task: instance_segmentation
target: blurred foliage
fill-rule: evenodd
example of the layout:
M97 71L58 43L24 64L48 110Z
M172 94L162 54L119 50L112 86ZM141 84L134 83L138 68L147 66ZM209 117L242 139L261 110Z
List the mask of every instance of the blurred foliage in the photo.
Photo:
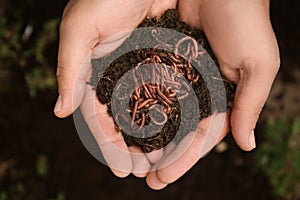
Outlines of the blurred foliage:
M66 195L62 192L59 192L56 197L57 198L52 198L48 200L65 200L66 199Z
M15 200L24 199L25 196L26 198L27 193L24 184L26 184L26 179L29 175L30 174L27 170L18 168L14 166L12 168L8 170L8 174L5 176L9 176L10 179L14 181L1 190L0 191L0 200Z
M267 123L265 129L266 137L264 142L260 146L257 150L256 154L258 162L258 166L265 172L268 177L276 195L277 195L285 199L300 199L300 118L295 119L291 121L284 118L282 118L275 121L270 119Z
M34 158L32 162L27 163L28 165L24 167L24 163L15 161L16 160L11 160L1 161L0 163L2 166L2 171L5 164L5 170L6 172L0 176L0 182L4 182L8 181L9 184L7 184L0 188L0 200L16 200L31 199L30 196L37 192L37 195L43 195L43 193L39 194L38 191L39 184L44 184L44 181L48 179L51 175L49 172L50 167L51 167L48 155L43 153L38 153ZM46 195L48 200L65 200L66 196L64 192L59 189L54 191L53 188L48 188L50 192Z
M36 172L38 176L45 176L49 173L48 172L49 165L47 156L46 156L43 154L39 155L38 154L36 161Z
M49 59L47 59L49 46L57 42L58 35L57 32L59 22L59 18L52 19L44 23L43 27L39 33L34 33L37 35L33 38L31 38L35 30L32 24L25 24L21 21L13 22L4 17L0 19L0 63L1 67L0 72L0 93L8 92L17 88L20 81L16 81L15 73L20 71L26 83L31 98L36 96L37 91L56 88L56 82L54 72L54 66L51 66Z

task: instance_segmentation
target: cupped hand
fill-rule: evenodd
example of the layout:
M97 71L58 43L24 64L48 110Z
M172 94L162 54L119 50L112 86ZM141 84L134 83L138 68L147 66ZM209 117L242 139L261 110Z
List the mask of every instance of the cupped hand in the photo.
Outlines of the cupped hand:
M249 151L256 147L254 129L260 113L268 95L273 82L279 68L279 52L276 39L269 18L269 0L258 0L248 1L232 0L227 1L219 0L179 0L178 8L181 19L187 23L204 31L217 58L220 66L221 72L230 80L236 83L237 87L233 107L231 114L227 116L220 134L216 132L211 133L220 136L214 141L220 141L226 134L229 128L228 123L229 121L235 141L243 150ZM202 155L199 148L205 140L203 135L210 135L207 126L211 117L206 120L201 121L192 145L177 161L169 165L158 166L166 161L157 162L158 170L151 172L147 177L147 184L154 189L161 189L178 179L186 172L200 159ZM180 150L180 143L175 151L163 159L167 160Z
M106 161L116 175L123 178L132 172L142 172L134 174L141 177L146 176L150 166L148 159L137 149L133 147L128 149L121 135L115 131L113 120L107 114L105 106L101 104L96 100L95 93L90 86L86 84L90 77L91 72L90 59L94 56L101 56L114 50L123 41L117 41L112 44L102 48L95 49L97 45L101 47L102 42L113 36L136 28L145 18L162 14L165 10L176 7L177 1L171 0L159 1L155 0L71 0L65 8L60 28L60 38L58 58L57 76L59 91L59 96L54 111L56 116L63 118L69 116L80 104L83 115L101 150ZM102 131L100 127L105 128Z

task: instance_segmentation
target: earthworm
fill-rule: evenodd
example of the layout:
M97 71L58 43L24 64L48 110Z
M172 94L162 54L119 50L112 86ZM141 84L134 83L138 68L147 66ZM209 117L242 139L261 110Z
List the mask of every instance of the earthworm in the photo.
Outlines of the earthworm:
M175 49L174 53L177 54L178 54L178 50L180 45L184 42L188 40L192 41L193 45L192 52L194 58L196 58L198 53L198 46L197 41L189 36L187 36L182 38L177 42L176 46L175 44Z
M173 68L171 68L175 71L171 74L172 78L178 74L177 70L178 72L178 68L175 63L172 64Z
M187 57L190 52L191 46L191 45L192 44L188 43L187 50L183 56L183 57Z
M183 99L187 96L188 96L189 93L187 91L184 95L177 97L179 100Z
M166 108L166 112L167 114L169 114L169 112L167 112L168 110L172 110L171 109L170 103L169 105L165 100L161 99L160 98L161 103L163 103ZM155 106L154 104L153 106ZM149 109L150 109L150 108L149 107Z
M152 78L151 82L154 84L156 79L155 66L156 65L152 66Z
M193 81L193 83L196 83L199 79L200 77L198 73L196 77Z
M156 110L157 110L158 113L159 111L160 115L161 113L164 118L164 120L160 122L156 121L156 120L153 116L151 119L154 123L158 125L162 125L166 123L167 119L167 115L162 111L156 107L152 108Z
M161 67L161 84L163 84L165 79L165 73L167 73L165 69L166 68Z
M134 108L132 112L132 124L133 124L136 116L136 112L138 107L138 103L136 100L134 107Z
M135 70L132 70L133 81L134 83L135 92L138 98L140 97L140 93L138 85L138 81L135 75Z
M198 51L198 55L201 56L202 56L207 52L204 50L200 50L202 51Z
M232 84L230 82L225 79L212 76L211 77L211 78L217 80L226 82Z
M143 85L145 91L145 95L149 98L153 98L153 97L148 88L147 85Z
M168 87L164 90L168 93L172 92L170 90L173 88L169 87Z
M155 90L157 89L149 88L149 91L153 98L156 99L156 97ZM149 84L148 87L150 86Z
M187 89L188 93L190 91L190 87L186 82L182 80L181 82L183 86Z
M191 80L192 78L191 74L189 73L186 74L188 80Z
M153 55L152 58L154 60L151 60L155 63L161 63L161 60L159 56L157 55Z
M178 50L180 45L187 40L190 40L192 38L188 36L187 36L185 37L184 37L179 40L178 41L175 46L174 54L177 55L178 54Z
M130 96L132 97L136 100L138 100L139 99L136 94L134 94Z
M145 113L142 113L142 117L140 127L139 129L143 128L143 127L145 123Z
M192 39L194 49L193 47L192 50L194 59L195 58L198 56L198 45L196 40L194 39Z
M164 70L164 75L166 79L171 80L170 74L169 73L168 66L165 64L163 64Z
M166 43L164 43L164 45L161 43L156 44L153 48L154 49L163 49L172 50L173 48L173 46Z
M171 92L173 93L170 93L167 95L169 99L170 98L175 97L177 93L175 92Z
M140 103L144 101L145 99L141 97L137 100L139 103Z
M151 30L151 33L154 38L158 43L162 44L167 47L172 49L173 47L173 45L166 43L161 40L158 39L158 37L156 37L156 35L158 31L156 29L152 29L154 30Z
M169 114L171 111L172 110L170 106L167 106L167 108L165 108L165 113Z
M173 103L170 99L163 94L159 88L159 86L157 86L157 92L160 97L165 100L168 104L172 105Z
M157 86L155 85L150 85L149 83L148 87L153 89L157 89Z
M181 61L177 58L173 56L175 55L168 55L171 60L178 63L179 62Z
M169 84L173 87L175 87L179 89L181 86L181 84L177 82L168 80L165 80L164 82Z
M119 127L122 126L122 122L120 125L120 121L119 118L122 117L124 121L128 121L126 119L126 117L122 116L126 113L119 112L115 114L117 115L114 116L114 118L116 122L119 126Z
M138 105L137 109L141 109L142 108L147 104L155 100L152 98L150 98L143 101L143 102Z
M138 98L140 98L140 87L138 87L136 91L135 91Z
M141 74L141 78L143 89L144 87L145 95L149 96L148 97L148 98L152 98L152 96L149 91L145 83L143 74Z

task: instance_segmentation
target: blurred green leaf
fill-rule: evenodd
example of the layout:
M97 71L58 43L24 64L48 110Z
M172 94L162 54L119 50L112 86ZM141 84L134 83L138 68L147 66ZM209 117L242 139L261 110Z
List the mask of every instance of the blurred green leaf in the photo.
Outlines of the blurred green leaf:
M63 192L59 192L55 198L48 199L51 200L65 200L66 198L65 194Z
M23 29L24 25L22 21L12 23L12 22L3 17L4 18L0 18L0 65L5 73L1 73L0 82L1 85L0 92L9 92L15 88L19 89L19 81L12 81L13 74L21 69L24 76L29 94L32 98L36 97L38 91L43 91L48 89L52 90L56 88L56 78L53 71L54 67L50 65L48 60L49 54L48 48L58 40L58 33L59 17L45 22L40 33L30 40L30 45L25 45L24 41L21 38L24 31Z
M7 196L5 192L4 191L0 191L0 200L7 200Z
M48 160L46 156L46 155L41 154L43 155L38 155L36 161L36 169L37 175L42 176L46 176L48 172L49 166Z
M38 90L53 89L54 89L56 85L56 81L54 73L49 70L44 69L41 67L36 67L30 72L25 75L25 77L29 91L29 93L31 97L35 97L37 93Z
M265 140L256 153L258 164L264 171L268 177L274 189L275 193L285 199L299 199L300 197L299 187L300 183L300 119L296 119L292 121L290 121L284 118L282 118L274 122L271 118L266 124L265 129Z
M49 21L44 24L42 32L39 37L36 43L35 49L35 53L36 61L42 64L45 63L45 51L47 47L48 44L51 43L56 40L58 36L57 33L59 31L57 31L59 23L60 20L57 18Z

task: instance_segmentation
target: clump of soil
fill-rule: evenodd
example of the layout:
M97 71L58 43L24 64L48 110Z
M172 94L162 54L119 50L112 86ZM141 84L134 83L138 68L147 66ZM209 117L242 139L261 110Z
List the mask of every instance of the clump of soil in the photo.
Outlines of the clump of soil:
M92 83L96 88L96 93L100 102L108 106L108 112L113 118L117 129L121 131L128 146L135 145L140 146L144 152L150 152L155 149L160 149L172 141L178 142L188 133L195 130L200 120L209 116L214 112L225 112L233 98L235 86L218 74L219 70L215 66L216 60L205 36L202 31L195 29L180 21L176 10L169 10L160 17L144 20L138 28L149 27L141 32L137 30L132 33L121 46L109 55L92 61L93 69ZM183 34L171 34L165 29L172 29Z

